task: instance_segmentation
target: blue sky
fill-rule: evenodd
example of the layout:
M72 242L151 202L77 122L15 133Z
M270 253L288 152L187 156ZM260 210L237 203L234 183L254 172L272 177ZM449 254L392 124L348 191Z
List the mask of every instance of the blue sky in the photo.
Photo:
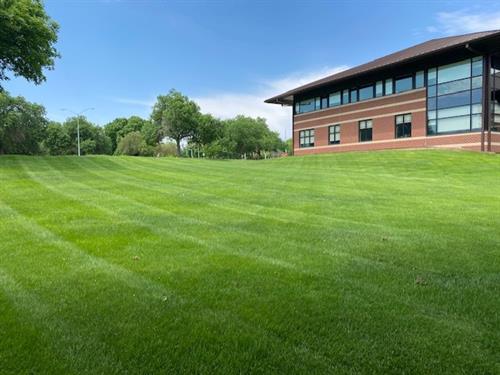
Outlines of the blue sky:
M21 95L46 107L49 118L61 121L68 115L61 108L70 108L76 111L88 107L96 107L87 117L102 126L114 118L134 115L148 117L156 96L175 88L196 100L204 111L222 117L229 117L238 113L266 117L270 126L284 135L290 136L291 109L263 103L266 98L309 81L432 38L489 29L500 29L500 3L492 1L245 1L227 1L95 0L91 1L45 0L45 6L50 16L60 24L58 48L62 56L56 62L55 70L47 72L47 81L38 87L17 77L4 84L13 95Z

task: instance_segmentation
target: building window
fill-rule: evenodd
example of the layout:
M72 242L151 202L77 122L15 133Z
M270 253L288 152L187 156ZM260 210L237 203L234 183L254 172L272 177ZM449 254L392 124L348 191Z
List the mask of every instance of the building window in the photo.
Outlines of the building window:
M386 79L385 82L385 95L389 95L393 94L393 80L391 79Z
M368 85L370 86L366 86L359 89L359 99L360 101L370 99L374 97L374 86L372 85Z
M338 106L341 105L341 96L340 92L335 92L329 96L329 105L330 107L334 106Z
M376 84L376 88L375 93L376 97L380 97L383 96L383 81L378 81Z
M424 71L417 71L415 77L415 87L416 89L424 87L425 84L424 79Z
M297 113L305 113L310 112L315 110L315 104L314 99L307 99L309 100L304 100L297 103L296 110Z
M300 140L299 144L301 148L309 147L313 147L314 145L314 129L310 129L308 130L304 130L299 132L299 140Z
M409 76L405 77L399 78L395 80L395 93L399 93L411 90L413 89L413 78L412 76Z
M316 97L315 100L315 110L317 110L321 109L321 99L320 97Z
M342 91L342 104L348 104L349 102L349 90L345 89L343 90Z
M395 118L395 132L396 138L404 138L411 137L411 126L412 118L411 114L406 114L402 115L397 115Z
M357 102L358 100L358 90L356 89L351 89L350 92L350 102L353 103Z
M328 97L322 97L321 100L321 109L329 108L328 107Z
M371 141L372 139L372 120L364 120L359 122L359 141L362 142Z
M329 144L336 144L340 143L340 125L334 125L329 127Z
M482 122L482 57L463 60L458 62L429 69L427 75L428 86L427 91L427 135L466 132L480 129Z

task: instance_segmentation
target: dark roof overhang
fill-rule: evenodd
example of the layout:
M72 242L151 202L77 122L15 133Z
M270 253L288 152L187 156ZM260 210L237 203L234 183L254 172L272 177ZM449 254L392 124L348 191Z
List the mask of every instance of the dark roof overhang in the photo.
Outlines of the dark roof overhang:
M423 66L433 63L438 56L442 60L465 57L476 54L494 53L500 50L500 30L494 30L456 36L434 39L397 52L333 75L306 84L265 100L266 103L286 105L292 105L295 96L308 92L318 91L327 86L346 84L368 78L403 69L413 66Z

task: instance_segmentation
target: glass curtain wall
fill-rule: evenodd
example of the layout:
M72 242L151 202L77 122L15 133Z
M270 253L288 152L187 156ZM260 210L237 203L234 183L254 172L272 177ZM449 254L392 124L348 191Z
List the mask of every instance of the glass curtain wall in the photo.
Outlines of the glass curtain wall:
M491 97L491 110L493 114L493 118L491 122L491 130L493 131L500 132L500 56L492 56L491 63L490 79Z
M428 69L427 76L427 117L428 121L427 130L428 135L466 132L481 129L482 119L482 83L483 61L482 57L477 57L450 64Z

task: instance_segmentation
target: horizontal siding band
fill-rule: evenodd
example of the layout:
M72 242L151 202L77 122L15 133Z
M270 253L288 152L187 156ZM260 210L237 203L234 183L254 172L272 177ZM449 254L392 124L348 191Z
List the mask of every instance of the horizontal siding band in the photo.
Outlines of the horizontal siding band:
M310 147L302 148L294 148L294 151L303 151L321 149L330 149L345 148L359 145L359 146L375 144L379 144L401 142L411 142L413 141L426 140L433 144L432 140L437 139L435 140L457 137L479 137L481 133L479 132L472 132L470 133L450 134L446 135L430 136L415 137L403 138L396 138L392 139L371 141L363 142L358 142L328 145ZM468 143L469 146L473 143ZM492 142L492 145L496 144Z
M404 113L404 112L399 111L397 112L389 113L380 115L372 116L366 116L358 118L352 119L347 120L339 123L331 123L327 124L307 127L299 129L294 129L294 132L298 132L304 130L321 128L330 126L336 124L334 125L340 124L340 125L349 123L353 122L357 122L363 120L381 118L395 116ZM421 108L410 110L409 110L405 113L412 113L425 112L427 108L423 107L425 108Z

